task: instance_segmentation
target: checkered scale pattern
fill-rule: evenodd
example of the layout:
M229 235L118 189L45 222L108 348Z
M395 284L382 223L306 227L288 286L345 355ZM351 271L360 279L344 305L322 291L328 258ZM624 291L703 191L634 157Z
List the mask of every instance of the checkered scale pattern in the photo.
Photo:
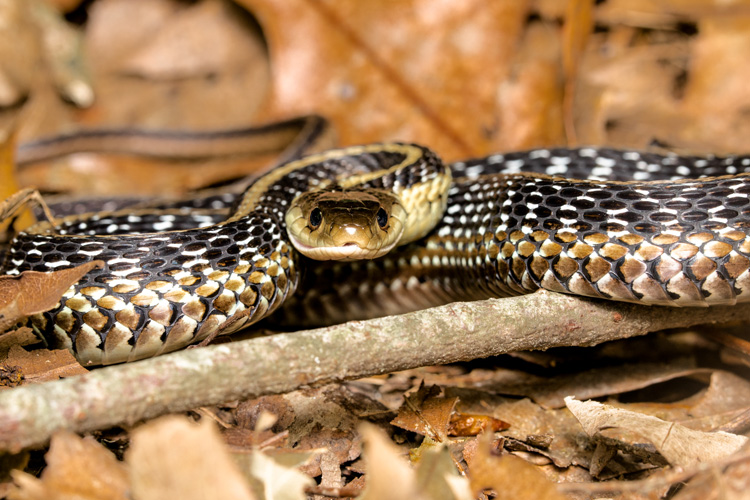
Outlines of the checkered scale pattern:
M42 222L15 237L0 269L0 273L15 275L28 270L45 272L68 268L95 260L104 261L104 268L92 270L68 290L56 308L30 318L30 326L52 348L68 348L86 365L109 364L137 360L180 349L216 334L226 335L272 314L294 291L298 280L296 257L282 221L286 209L300 193L333 182L353 182L360 175L365 185L408 192L411 187L420 188L423 180L445 178L447 169L432 152L416 145L391 144L345 148L284 164L255 182L243 193L230 217L217 206L195 212L175 208L156 211L118 212L66 217L55 227Z
M529 293L539 289L651 305L688 306L726 305L750 300L750 162L750 157L687 157L592 148L560 149L508 153L452 165L455 180L449 195L448 208L441 222L426 239L376 261L308 267L299 293L285 306L299 311L294 316L319 325L321 317L339 321L399 313L459 300L472 300Z

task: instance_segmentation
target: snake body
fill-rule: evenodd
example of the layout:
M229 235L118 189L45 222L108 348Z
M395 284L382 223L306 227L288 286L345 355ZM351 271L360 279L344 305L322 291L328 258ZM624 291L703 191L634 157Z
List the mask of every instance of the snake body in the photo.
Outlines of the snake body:
M323 324L402 313L460 300L475 300L524 294L540 289L649 305L698 306L729 304L750 300L750 169L750 157L679 156L602 148L556 148L500 154L452 165L454 182L449 195L447 212L433 232L426 238L377 260L340 264L307 266L298 292L275 318L293 325L295 318L304 318L304 323Z
M16 236L3 268L9 275L26 270L51 271L98 258L106 262L104 269L93 271L70 289L56 309L32 318L33 326L51 346L70 348L86 364L104 364L134 360L181 348L217 332L230 333L265 317L284 303L288 316L311 316L336 321L397 313L456 300L470 300L528 293L538 289L654 305L701 306L747 301L750 296L750 178L750 157L684 157L590 148L525 151L454 164L452 186L448 169L427 149L412 145L390 144L334 150L283 165L253 184L239 199L228 218L220 212L99 215L67 219L57 229L42 224ZM293 250L284 220L292 203L305 192L333 186L337 189L366 188L396 191L415 225L410 225L407 245L378 259L344 264L314 265ZM446 205L447 210L431 233L426 214ZM302 295L291 297L303 270Z
M338 150L287 163L264 176L243 193L229 217L215 225L216 214L205 213L199 218L179 212L161 212L157 214L104 214L66 218L58 228L43 222L18 235L12 243L3 268L6 274L63 269L94 260L104 261L104 267L90 272L67 291L56 309L31 317L31 324L49 346L69 349L85 364L108 364L140 359L175 350L219 332L225 335L257 321L274 311L295 289L298 278L295 255L282 221L290 204L299 194L336 185L336 189L367 188L412 193L403 203L406 213L414 216L413 237L419 237L428 230L420 225L427 211L442 213L450 180L449 172L433 153L419 146L393 144L356 147ZM192 223L195 229L179 229Z

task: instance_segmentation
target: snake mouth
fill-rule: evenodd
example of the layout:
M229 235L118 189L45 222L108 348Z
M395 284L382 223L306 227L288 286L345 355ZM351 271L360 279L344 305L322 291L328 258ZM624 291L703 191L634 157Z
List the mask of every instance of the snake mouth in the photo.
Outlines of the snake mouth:
M332 246L314 246L308 245L302 242L292 234L288 233L291 242L296 249L305 256L314 260L319 260L323 261L328 260L348 261L361 260L371 260L380 257L390 251L396 244L396 242L382 247L373 249L369 248L362 248L355 242L347 242L342 245Z

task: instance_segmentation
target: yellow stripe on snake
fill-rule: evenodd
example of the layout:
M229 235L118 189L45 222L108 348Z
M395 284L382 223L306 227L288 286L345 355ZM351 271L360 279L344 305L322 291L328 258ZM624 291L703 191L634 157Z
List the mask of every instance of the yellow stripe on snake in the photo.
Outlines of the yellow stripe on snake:
M398 313L457 300L472 300L528 293L538 289L652 305L703 306L747 301L750 296L750 186L748 157L686 157L590 148L537 150L493 156L445 167L428 148L406 144L375 144L324 152L281 165L254 183L241 196L228 216L198 211L126 212L69 217L56 227L42 222L15 237L2 269L8 275L28 270L53 271L100 258L106 267L92 271L68 291L56 309L30 318L34 329L51 347L69 347L84 364L108 364L145 358L182 348L216 333L227 334L263 319L278 309L288 317L309 316L319 323ZM325 265L310 259L368 260ZM304 294L292 297L301 279Z

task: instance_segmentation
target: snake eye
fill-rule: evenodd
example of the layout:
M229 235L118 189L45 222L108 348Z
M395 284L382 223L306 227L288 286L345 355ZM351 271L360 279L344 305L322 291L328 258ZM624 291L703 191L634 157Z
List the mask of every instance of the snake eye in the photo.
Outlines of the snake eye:
M379 225L382 229L385 229L388 223L388 215L386 211L382 208L380 208L377 213L376 216L377 221Z
M310 213L309 220L309 224L312 229L317 229L320 225L322 221L322 211L318 208L314 208Z

